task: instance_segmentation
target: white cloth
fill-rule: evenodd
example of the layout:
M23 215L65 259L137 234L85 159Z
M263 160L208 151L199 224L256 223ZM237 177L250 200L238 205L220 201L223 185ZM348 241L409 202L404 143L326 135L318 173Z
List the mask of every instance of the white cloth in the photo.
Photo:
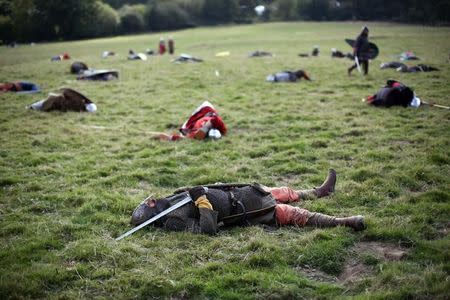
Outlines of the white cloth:
M414 93L414 98L412 100L410 104L410 106L417 108L421 105L421 101L420 98L418 98Z
M97 111L97 107L96 104L92 103L87 104L85 106L87 111L90 112L95 112Z
M221 134L219 130L212 128L214 129L210 129L208 133L208 137L211 138L215 139L219 139L221 138Z

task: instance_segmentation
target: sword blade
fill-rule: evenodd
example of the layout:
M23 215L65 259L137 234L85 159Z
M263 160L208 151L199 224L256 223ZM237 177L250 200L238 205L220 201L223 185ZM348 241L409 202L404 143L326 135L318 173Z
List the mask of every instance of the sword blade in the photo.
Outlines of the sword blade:
M185 198L162 212L148 220L132 229L126 232L114 240L118 241L130 235L144 227L152 223L162 217L166 215L176 209L192 201L191 197L187 193L185 197Z
M359 60L357 56L355 56L355 62L357 66L357 68L359 72L360 74L361 72L361 68L359 62Z

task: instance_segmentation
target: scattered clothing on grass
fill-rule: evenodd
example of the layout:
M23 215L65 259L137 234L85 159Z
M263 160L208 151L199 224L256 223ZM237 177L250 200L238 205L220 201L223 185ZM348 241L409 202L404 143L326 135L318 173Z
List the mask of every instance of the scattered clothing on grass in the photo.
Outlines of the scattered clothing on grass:
M145 61L147 60L147 56L143 53L137 53L137 54L132 50L130 49L129 51L128 60L141 60Z
M76 80L84 80L103 81L107 81L119 79L119 72L116 70L102 70L88 69L79 74L79 75Z
M63 88L57 93L49 93L47 98L34 103L27 107L28 109L38 110L46 112L53 111L60 111L64 112L68 111L83 112L95 112L97 109L96 105L88 98L82 94L72 89L68 88Z
M302 200L326 197L334 191L336 180L336 174L335 170L330 170L328 176L320 187L306 190L297 190L287 187L268 187L257 183L251 184L220 184L178 189L173 196L158 199L146 199L132 213L131 223L137 226L169 208L173 205L190 196L191 201L169 213L153 224L168 230L177 231L186 231L194 233L216 234L221 226L240 226L264 224L274 226L308 226L325 227L346 226L358 231L365 229L364 218L360 216L356 216L344 218L339 218L309 211L300 207L288 205Z
M407 51L405 52L404 52L399 55L400 59L400 60L404 61L413 60L421 60L411 51Z
M171 61L175 63L193 62L203 62L203 59L197 58L192 56L188 54L181 54L180 57L179 57Z
M256 51L255 51L249 54L248 57L273 57L274 55L272 53L264 51L260 51L258 50Z
M70 68L70 72L73 74L79 74L84 72L84 71L89 69L87 65L86 64L82 62L77 61L73 63L72 63Z
M225 57L230 56L231 53L228 51L222 51L224 52L219 52L214 55L217 57Z
M397 68L397 71L405 73L409 73L426 72L439 71L439 69L427 65L421 64L417 64L419 65L409 67L405 65L401 66Z
M55 61L68 60L70 59L70 57L68 53L62 53L64 54L57 55L52 57L51 60L51 61Z
M397 62L393 61L391 62L383 63L380 65L380 69L389 69L387 68L397 69L401 67L407 67L406 65L400 62Z
M266 81L271 82L296 82L302 79L303 78L306 80L310 81L311 79L309 75L303 70L298 70L296 71L284 71L273 74L271 74L266 77Z
M102 58L106 58L110 56L115 56L115 52L109 51L104 51L102 54Z
M20 81L16 81L18 82L14 82L0 83L0 92L13 92L19 94L28 94L37 93L41 91L38 85L30 82Z
M337 48L332 48L331 51L331 57L334 58L350 58L348 59L354 60L354 56L350 53L346 53L345 55L342 51L335 49Z
M386 63L382 63L380 66L380 69L384 69L391 68L395 69L399 72L409 73L424 72L439 71L439 69L423 64L419 64L415 66L407 66L407 65L400 62L390 62Z
M382 106L386 107L397 106L401 106L405 107L409 106L416 107L420 107L421 101L415 94L413 90L409 87L400 82L393 80L388 80L385 87L381 89L375 94L366 98L366 103L376 106Z

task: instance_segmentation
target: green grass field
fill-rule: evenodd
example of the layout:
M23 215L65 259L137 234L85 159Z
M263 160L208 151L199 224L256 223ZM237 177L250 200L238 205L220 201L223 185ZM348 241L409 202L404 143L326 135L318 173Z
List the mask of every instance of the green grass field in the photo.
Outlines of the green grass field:
M0 81L27 80L38 83L44 92L33 95L0 94L0 298L158 298L287 299L352 297L383 299L448 299L450 292L450 244L448 233L450 222L450 111L431 107L382 109L367 106L360 99L376 92L389 78L397 79L412 87L423 100L450 106L450 29L381 23L370 23L371 40L381 48L380 56L372 62L369 76L363 78L355 71L350 78L345 74L352 61L330 58L330 49L334 47L346 52L351 50L343 39L356 37L363 23L273 23L243 26L201 28L176 32L24 46L14 49L0 47ZM339 216L363 214L369 227L360 234L345 228L322 229L286 227L275 230L262 227L231 228L212 236L167 232L151 227L142 230L117 243L113 239L130 228L129 221L132 210L148 195L165 196L178 187L218 182L258 182L272 186L312 187L321 183L330 167L338 171L337 191L330 197L297 204L310 210ZM212 101L229 127L229 135L218 141L203 142L187 140L174 143L153 141L148 133L152 131L173 132L203 100ZM97 103L99 112L92 114L29 111L24 107L62 86L75 88ZM150 57L148 61L126 61L128 49L142 52L147 48L156 48L159 37L170 35L175 37L177 54L188 53L204 59L202 64L172 64L170 56ZM427 64L440 68L439 72L408 74L378 69L379 63L396 60L395 55L411 49ZM108 82L79 82L69 72L69 65L76 60L83 61L93 68L113 68L120 71L120 80ZM265 82L265 77L274 71L306 69L315 81L295 84L272 84ZM276 53L274 58L247 58L248 53L258 49ZM322 53L316 58L300 58L296 54L309 51L318 44ZM50 62L50 57L66 51L73 57L70 61ZM379 252L379 248L403 252L400 259ZM101 59L104 50L115 51L119 56ZM230 57L214 57L219 51L231 51Z

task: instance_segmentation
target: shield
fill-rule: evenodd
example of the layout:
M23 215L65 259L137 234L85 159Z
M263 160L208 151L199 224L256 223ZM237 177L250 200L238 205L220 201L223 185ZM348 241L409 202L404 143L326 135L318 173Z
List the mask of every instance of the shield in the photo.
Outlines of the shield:
M378 56L379 52L379 49L377 45L373 43L369 42L369 59L374 59ZM353 47L356 41L352 39L345 39L346 43L350 45L353 49Z

